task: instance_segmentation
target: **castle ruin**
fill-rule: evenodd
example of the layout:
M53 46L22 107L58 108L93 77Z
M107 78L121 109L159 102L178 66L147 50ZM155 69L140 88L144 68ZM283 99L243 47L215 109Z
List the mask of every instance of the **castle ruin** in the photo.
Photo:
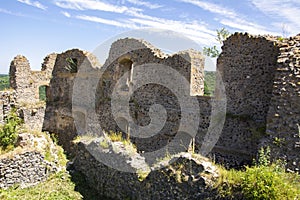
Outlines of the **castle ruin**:
M88 52L76 49L66 51L60 54L52 54L46 57L43 70L39 72L31 72L26 57L18 56L12 61L10 72L10 80L12 88L18 93L17 102L28 102L33 103L38 101L38 86L47 85L47 103L42 125L44 130L57 134L60 142L66 151L75 158L74 164L83 172L92 166L96 167L87 161L93 156L87 156L85 148L71 141L79 134L96 130L97 125L87 123L90 118L97 118L100 126L105 131L121 131L124 135L128 134L118 125L128 126L126 119L115 120L111 110L111 101L113 90L120 78L127 74L127 78L122 87L125 93L130 90L130 82L137 66L149 63L170 66L184 77L190 84L188 90L190 96L198 102L200 107L198 131L195 140L195 152L199 151L211 121L212 103L216 98L203 96L204 88L204 57L197 51L189 50L170 55L166 55L145 41L131 38L119 39L111 45L109 56L102 66L94 55ZM274 159L283 159L287 161L287 168L294 171L299 171L300 165L300 35L284 39L271 36L256 36L245 33L235 33L227 39L222 47L222 52L217 61L217 70L220 74L224 84L227 102L226 111L226 117L220 138L209 155L217 161L231 167L236 167L252 163L261 147L270 147ZM129 105L129 112L135 123L145 127L152 120L148 113L152 104L160 104L165 108L167 115L165 126L156 135L146 138L129 137L140 152L151 152L161 148L175 138L180 123L181 115L180 103L172 91L158 84L146 84L136 90L130 98ZM80 87L79 100L74 100L74 86ZM67 69L69 58L75 63L77 68L73 70ZM102 183L103 179L99 176L98 180L91 181L92 184ZM89 102L93 107L86 107L79 102ZM192 137L186 137L186 144L190 144ZM136 47L129 52L127 45ZM81 80L84 84L78 85L75 80ZM95 113L91 112L91 108L95 109ZM88 176L92 176L91 172L87 172ZM122 179L117 179L126 185ZM188 147L181 149L187 151ZM91 97L92 92L95 96ZM76 119L79 123L75 124Z

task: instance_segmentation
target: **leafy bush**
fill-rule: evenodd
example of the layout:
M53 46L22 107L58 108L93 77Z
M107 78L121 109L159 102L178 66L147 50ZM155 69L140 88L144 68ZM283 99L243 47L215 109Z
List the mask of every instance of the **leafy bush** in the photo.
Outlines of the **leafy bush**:
M245 173L242 173L241 182L241 186L243 194L247 199L255 199L259 200L270 199L296 199L300 198L300 190L299 183L295 182L300 180L299 176L295 174L290 174L286 173L283 169L279 170L274 164L270 166L257 166L250 168L246 169Z
M270 162L270 148L266 147L268 148L263 149L263 147L259 152L259 157L257 162L255 166L251 167L246 167L246 169L242 171L232 169L228 170L221 168L221 175L219 181L216 185L218 188L219 192L222 197L228 197L232 199L239 198L252 200L253 199L257 200L274 199L274 200L281 199L300 199L300 175L295 173L289 173L285 172L285 163L282 161L277 161L273 163Z
M15 144L18 136L17 131L17 130L20 124L21 126L22 121L18 116L14 108L11 111L5 120L5 124L0 127L0 145L5 149L8 147L13 147Z

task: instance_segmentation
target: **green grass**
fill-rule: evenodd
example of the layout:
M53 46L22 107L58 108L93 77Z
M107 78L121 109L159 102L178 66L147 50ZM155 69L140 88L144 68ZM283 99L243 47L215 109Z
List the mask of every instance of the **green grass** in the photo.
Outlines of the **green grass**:
M71 180L70 176L66 171L62 171L49 177L46 181L34 186L27 188L23 189L17 186L9 188L8 190L0 189L0 199L13 200L42 200L78 200L83 198L80 193L75 191L75 184Z

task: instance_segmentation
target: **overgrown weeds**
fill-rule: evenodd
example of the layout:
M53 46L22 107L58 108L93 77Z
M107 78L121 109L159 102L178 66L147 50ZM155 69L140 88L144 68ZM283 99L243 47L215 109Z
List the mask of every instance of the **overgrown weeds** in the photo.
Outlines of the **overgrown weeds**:
M247 199L263 200L268 199L275 199L273 200L282 199L292 199L290 200L300 199L300 178L299 174L293 173L289 173L285 172L285 165L283 161L279 160L275 162L271 163L270 158L270 150L268 147L260 150L258 160L253 167L247 167L242 171L232 169L230 170L226 170L220 166L220 177L218 183L216 183L216 187L217 187L221 197L228 197L232 199L240 198Z

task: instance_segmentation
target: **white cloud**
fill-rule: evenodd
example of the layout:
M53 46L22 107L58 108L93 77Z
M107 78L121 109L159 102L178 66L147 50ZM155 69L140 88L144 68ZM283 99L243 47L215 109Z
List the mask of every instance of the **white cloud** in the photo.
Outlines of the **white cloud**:
M3 13L16 16L21 16L23 17L26 16L20 13L15 13L11 11L4 9L0 8L0 13Z
M144 6L151 9L155 9L163 7L163 5L161 5L149 2L137 0L128 0L126 1L135 5Z
M78 19L89 21L105 24L120 27L133 29L140 28L138 27L134 24L130 23L126 23L114 20L105 19L103 18L92 16L83 15L79 15L75 17Z
M259 25L259 22L254 22L250 19L245 16L240 14L232 9L216 4L213 3L200 0L179 0L179 1L192 4L199 7L204 10L206 10L212 13L221 16L219 17L215 17L214 19L223 25L239 31L246 32L248 32L252 34L272 34L277 35L279 34L275 32L267 29L265 26ZM252 0L255 1L262 1L260 0ZM270 1L268 0L262 0L265 1Z
M25 0L17 0L18 2L26 4L40 9L45 10L48 8L42 4L41 3L37 1Z
M110 25L118 27L133 29L140 28L155 28L166 29L179 32L184 34L194 40L200 43L205 45L209 45L216 44L215 37L215 30L210 30L206 26L202 24L197 21L185 21L173 20L155 17L148 15L143 14L142 10L137 8L124 6L119 6L106 3L94 0L55 0L55 4L60 7L67 9L86 10L97 10L118 13L123 14L122 19L108 19L96 16L84 15L77 15L76 18L83 20ZM150 3L144 1L130 0L126 0L136 5L150 6Z
M67 9L84 10L96 10L109 12L120 13L124 13L128 11L129 10L135 11L139 11L141 9L133 8L129 8L125 6L118 6L99 1L93 0L55 0L55 5L59 6L59 7Z
M261 34L259 35L265 34L278 35L278 33L277 32L273 32L268 30L263 26L258 25L241 19L234 20L224 19L223 19L219 22L222 24L226 26L228 26L240 31L245 32L247 32L253 34Z
M226 17L232 18L237 16L237 14L232 10L224 7L217 4L212 3L198 0L179 0L182 2L189 3L199 7L212 13L219 14Z
M64 11L61 12L65 17L70 18L71 17L70 13Z
M149 28L153 28L166 29L182 33L186 36L192 39L201 44L205 45L209 45L216 44L215 37L215 31L210 30L205 27L202 25L195 23L187 23L179 21L156 18L150 19L144 19L134 18L132 19L128 19L131 21L141 25L141 26Z
M251 0L254 6L264 13L268 16L273 18L274 19L278 22L273 24L284 24L289 27L290 30L292 34L297 34L297 31L299 34L300 27L300 23L299 25L300 19L300 4L299 0L288 0L284 1L280 0Z

